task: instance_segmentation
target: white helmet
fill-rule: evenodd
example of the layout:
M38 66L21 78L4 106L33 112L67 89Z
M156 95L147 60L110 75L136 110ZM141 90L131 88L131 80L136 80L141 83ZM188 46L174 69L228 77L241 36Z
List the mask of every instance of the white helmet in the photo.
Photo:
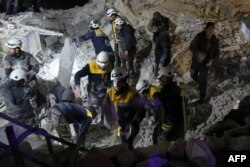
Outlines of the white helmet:
M9 39L7 43L5 45L9 48L19 48L17 47L21 48L22 44L22 42L20 40L16 39Z
M157 78L161 78L163 76L169 77L173 77L174 75L174 68L170 65L167 66L169 67L162 67L159 69Z
M10 75L10 79L13 80L18 81L23 79L26 80L26 72L24 70L20 69L16 69L12 71Z
M96 20L92 20L90 23L89 27L91 28L91 27L95 29L100 27L100 25Z
M127 73L125 69L120 67L116 67L112 70L111 74L111 78L112 82L114 80L124 79L127 75Z
M114 14L117 14L117 11L113 8L111 8L107 10L106 14L109 18L110 17Z
M125 20L121 18L117 18L116 20L115 18L115 25L123 25L125 22Z
M109 57L108 52L102 51L97 55L96 61L99 67L100 66L102 68L106 67L109 63Z
M150 86L149 82L147 81L149 80L140 80L136 85L136 89L140 94L145 90L147 90Z

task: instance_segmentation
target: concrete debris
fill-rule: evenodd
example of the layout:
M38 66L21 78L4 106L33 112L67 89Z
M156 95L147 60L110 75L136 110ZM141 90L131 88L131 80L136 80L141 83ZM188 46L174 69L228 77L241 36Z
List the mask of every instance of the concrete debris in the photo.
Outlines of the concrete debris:
M72 76L72 70L74 62L76 55L77 54L73 45L72 44L71 40L67 38L66 40L65 38L65 43L60 56L60 63L59 67L58 80L62 86L66 87L65 88L69 87L71 78Z
M246 19L242 21L241 22L241 31L247 39L250 39L250 19Z

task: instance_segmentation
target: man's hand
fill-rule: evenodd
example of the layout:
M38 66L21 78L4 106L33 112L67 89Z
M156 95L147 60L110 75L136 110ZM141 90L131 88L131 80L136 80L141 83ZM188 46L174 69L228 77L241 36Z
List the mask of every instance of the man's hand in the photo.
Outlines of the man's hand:
M124 54L124 58L127 59L128 59L129 52L126 50L125 49L123 56Z
M198 62L201 63L204 61L207 55L205 53L199 52L197 56L198 56Z
M81 96L81 92L80 85L76 85L74 89L74 91L76 98L77 98Z
M213 60L211 60L207 63L207 67L211 67L212 63L213 65Z

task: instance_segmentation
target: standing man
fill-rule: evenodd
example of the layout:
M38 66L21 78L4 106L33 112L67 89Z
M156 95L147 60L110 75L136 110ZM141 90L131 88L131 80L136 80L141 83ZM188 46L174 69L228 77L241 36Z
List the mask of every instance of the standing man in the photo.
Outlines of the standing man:
M112 47L111 47L109 39L105 33L100 29L100 25L97 21L93 20L90 22L89 29L90 27L90 32L82 36L78 37L74 39L73 40L73 41L80 42L88 40L92 39L91 40L95 49L95 52L97 56L101 51L103 51L108 52L111 64L113 64L115 60L114 55L114 53Z
M123 17L119 16L116 10L112 8L111 8L107 10L106 14L109 19L112 26L112 31L114 42L114 48L115 62L115 66L120 66L121 60L120 62L119 51L119 46L118 42L119 42L117 29L116 28L115 21L117 18L121 18Z
M174 77L174 71L172 67L168 66L169 67L164 67L160 68L158 75L158 79L161 89L161 93L160 98L163 103L163 109L160 113L158 127L158 131L154 131L157 135L159 139L169 141L174 141L178 139L179 138L184 138L186 130L186 114L184 98L183 92L182 90L173 79Z
M133 65L137 49L136 45L137 43L134 33L135 33L135 31L131 25L126 23L126 21L125 20L121 18L117 18L115 21L116 28L118 29L118 36L120 40L119 45L120 43L120 49L121 49L119 54L121 62L121 67L124 68L126 67L126 69L129 73L129 79L134 78L135 72L134 65Z
M144 106L149 115L153 115L155 123L158 123L160 119L160 114L163 109L163 103L161 100L161 92L160 88L150 84L148 80L140 80L136 85L136 89L137 91L140 95L143 101ZM157 144L157 137L158 127L157 125L154 129L153 136L153 144Z
M36 105L35 101L36 99L36 95L32 88L31 88L25 84L26 78L26 74L24 70L20 69L16 69L11 72L10 77L9 75L10 80L9 84L4 87L1 88L1 92L3 97L4 97L4 101L6 106L6 110L7 114L15 118L19 119L19 120L28 124L32 126L38 125L36 121L36 118L37 114L35 110Z
M15 69L19 68L24 70L26 73L27 77L27 81L30 81L35 79L36 77L36 75L39 71L39 64L35 58L29 53L25 52L21 50L22 43L20 40L16 39L11 39L5 44L8 48L9 55L5 57L4 62L4 66L6 77L9 77L10 73Z
M193 40L190 45L190 51L191 49L193 55L190 73L191 77L197 82L199 83L199 87L200 95L199 99L196 103L200 104L204 103L205 97L206 97L207 79L208 71L208 67L210 67L219 56L220 51L219 46L219 41L215 35L215 23L209 21L206 25L205 30L196 35L196 36Z
M82 107L81 105L72 103L73 102L62 102L52 106L52 107L49 111L49 116L51 120L53 125L57 132L59 137L70 141L72 140L72 138L69 126L70 123L73 123L74 129L77 135L77 138L76 143L81 144L79 145L84 145L85 141L85 137L89 127L92 121L96 116L97 114L95 108L91 106L87 107Z
M166 67L170 62L171 58L171 45L170 41L169 32L166 28L162 23L161 21L155 20L153 23L153 27L155 47L155 68L154 73L155 71L155 77L156 77L160 66Z
M137 134L138 134L140 127L140 123L144 117L145 115L145 110L141 100L139 96L136 91L127 84L127 73L125 69L119 67L112 69L111 76L111 80L113 81L113 85L112 87L108 89L108 95L105 102L105 108L110 110L105 112L110 112L110 115L112 115L112 119L109 120L114 120L118 122L119 127L118 131L118 135L120 138L122 143L127 143L129 147L129 148L133 148L133 141Z
M89 105L92 105L98 107L102 110L103 101L107 94L107 89L111 86L110 75L110 74L112 70L112 66L109 62L109 57L107 52L101 51L97 56L96 60L90 62L86 65L79 71L76 73L74 77L75 81L75 91L76 97L80 97L81 93L80 86L80 79L83 77L88 76L88 88L87 86L88 93L88 97ZM105 121L105 115L102 116L104 116L102 120Z

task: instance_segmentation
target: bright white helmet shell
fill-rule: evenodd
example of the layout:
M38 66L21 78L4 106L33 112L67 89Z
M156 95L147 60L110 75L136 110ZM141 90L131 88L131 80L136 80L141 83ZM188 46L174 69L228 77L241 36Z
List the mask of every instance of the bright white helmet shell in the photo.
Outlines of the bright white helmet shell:
M23 79L26 80L26 72L24 70L20 69L16 69L12 71L10 75L10 79L13 80L18 81Z
M107 10L106 14L109 18L110 17L114 14L117 14L117 11L113 8L111 8Z
M140 80L136 85L136 89L140 94L145 90L147 90L150 86L149 82L147 81L149 80Z
M115 25L123 25L125 22L125 20L121 18L117 18L116 20L115 18Z
M96 20L92 20L90 23L89 27L91 27L95 29L100 27L100 25Z
M99 67L100 66L102 68L106 67L109 63L109 57L108 52L103 51L101 52L97 55L96 61Z
M114 80L124 79L127 75L127 73L125 69L120 67L116 67L112 70L111 74L111 78L112 82Z
M17 39L9 39L7 43L5 45L9 48L19 48L17 47L21 48L22 44L21 40Z

